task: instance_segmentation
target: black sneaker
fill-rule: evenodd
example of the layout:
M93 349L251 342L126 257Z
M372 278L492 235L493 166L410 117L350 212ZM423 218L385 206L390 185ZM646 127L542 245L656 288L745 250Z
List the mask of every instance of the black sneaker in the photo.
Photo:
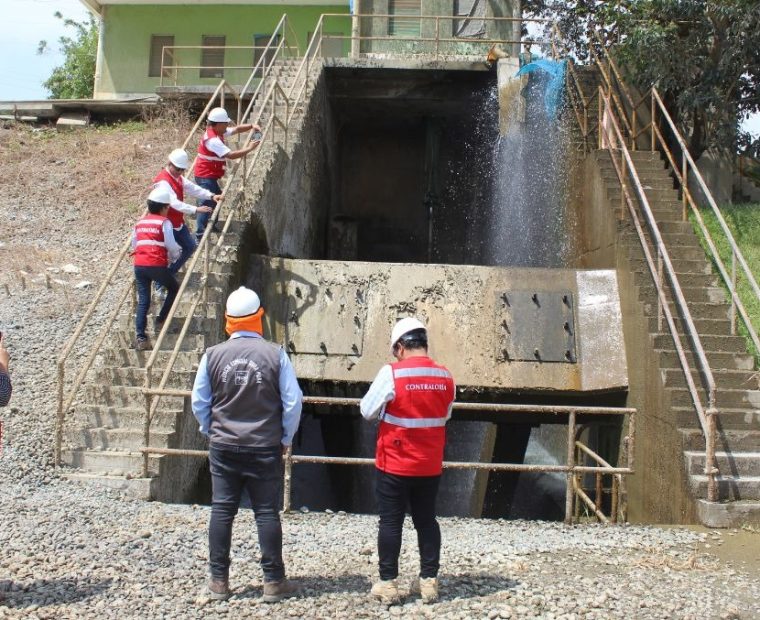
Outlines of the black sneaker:
M157 337L160 333L162 329L165 324L165 320L160 320L156 317L154 320L154 332L156 336Z

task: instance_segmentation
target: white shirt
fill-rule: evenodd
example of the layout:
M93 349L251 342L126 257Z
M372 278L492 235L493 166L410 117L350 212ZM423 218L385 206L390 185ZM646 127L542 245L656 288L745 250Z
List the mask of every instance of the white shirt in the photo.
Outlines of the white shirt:
M217 135L205 142L206 147L214 153L218 158L224 158L231 150ZM224 136L227 137L233 135L232 128L226 128Z
M197 212L197 207L179 200L170 183L163 179L157 182L153 187L168 189L171 197L170 206L176 210L183 213L192 215ZM181 177L182 179L184 193L189 196L201 200L208 200L212 198L214 194L210 191L197 185L185 177Z
M384 365L378 373L360 403L360 411L363 417L370 421L383 416L385 412L386 405L395 398L395 384L392 367L389 365ZM449 407L447 415L447 420L451 418L453 406L453 400Z

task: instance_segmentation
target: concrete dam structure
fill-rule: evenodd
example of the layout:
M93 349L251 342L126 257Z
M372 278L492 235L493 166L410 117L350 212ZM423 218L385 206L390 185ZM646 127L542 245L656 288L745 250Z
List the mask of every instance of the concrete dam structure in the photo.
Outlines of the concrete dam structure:
M449 425L440 514L478 517L708 522L753 518L753 463L747 459L744 479L736 485L723 484L704 459L727 464L733 435L724 427L723 448L712 453L698 424L705 416L691 407L693 392L675 363L700 357L699 351L673 344L686 323L669 291L655 298L660 285L646 271L647 243L659 243L659 229L638 232L620 205L630 198L631 178L647 175L646 186L664 201L656 217L666 217L676 192L658 153L625 151L634 169L618 174L620 150L598 149L601 138L577 122L571 91L555 115L543 105L547 79L539 73L513 79L519 65L513 56L499 61L499 70L467 55L433 59L388 53L347 58L278 59L254 96L226 99L231 115L262 122L265 136L254 161L239 164L228 181L219 234L208 233L189 265L184 289L152 353L129 349L130 311L126 290L83 368L62 379L59 459L72 479L109 485L141 497L166 501L207 501L208 470L202 457L205 447L186 398L202 351L222 339L225 296L243 283L258 291L265 307L265 336L281 344L290 356L307 400L286 478L286 506L361 512L374 511L371 459L376 430L362 420L355 405L388 355L388 335L397 318L416 315L428 324L432 355L453 371L459 404ZM700 329L723 330L727 305L722 289L713 286L709 264L680 221L662 232L677 234L689 257L677 257L687 291L715 317L697 320ZM726 380L740 382L754 363L733 334L703 334L704 346L731 346L709 354L731 366ZM746 411L747 429L737 426L750 453L760 419L750 395L730 394L727 407ZM599 88L600 75L592 68L574 75L573 92ZM672 308L674 334L663 332Z

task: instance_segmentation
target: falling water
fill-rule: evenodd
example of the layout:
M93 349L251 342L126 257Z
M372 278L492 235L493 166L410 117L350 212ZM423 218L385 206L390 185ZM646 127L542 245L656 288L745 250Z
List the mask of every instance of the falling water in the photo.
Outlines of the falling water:
M486 225L485 263L497 266L566 267L572 251L572 236L568 231L566 195L568 195L568 132L563 122L544 102L549 77L537 71L522 79L525 84L521 89L513 88L514 96L510 97L506 133L497 140L493 149L493 168L491 176L490 199L486 207Z

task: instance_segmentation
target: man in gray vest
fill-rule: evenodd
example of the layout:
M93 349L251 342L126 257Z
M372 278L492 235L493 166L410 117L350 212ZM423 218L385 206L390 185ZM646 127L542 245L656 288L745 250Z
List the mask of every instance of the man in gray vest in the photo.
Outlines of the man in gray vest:
M279 509L282 492L283 463L282 456L291 442L300 422L302 395L293 368L284 349L262 338L262 317L264 312L257 293L241 286L229 296L226 306L226 331L230 336L229 340L208 349L200 361L192 393L193 412L200 425L200 431L210 440L209 457L212 480L212 507L209 528L209 550L210 578L207 595L214 600L226 600L231 594L229 586L230 551L232 528L244 488L248 493L256 519L264 580L263 597L264 602L276 602L296 593L296 587L286 579L282 551L282 532Z

